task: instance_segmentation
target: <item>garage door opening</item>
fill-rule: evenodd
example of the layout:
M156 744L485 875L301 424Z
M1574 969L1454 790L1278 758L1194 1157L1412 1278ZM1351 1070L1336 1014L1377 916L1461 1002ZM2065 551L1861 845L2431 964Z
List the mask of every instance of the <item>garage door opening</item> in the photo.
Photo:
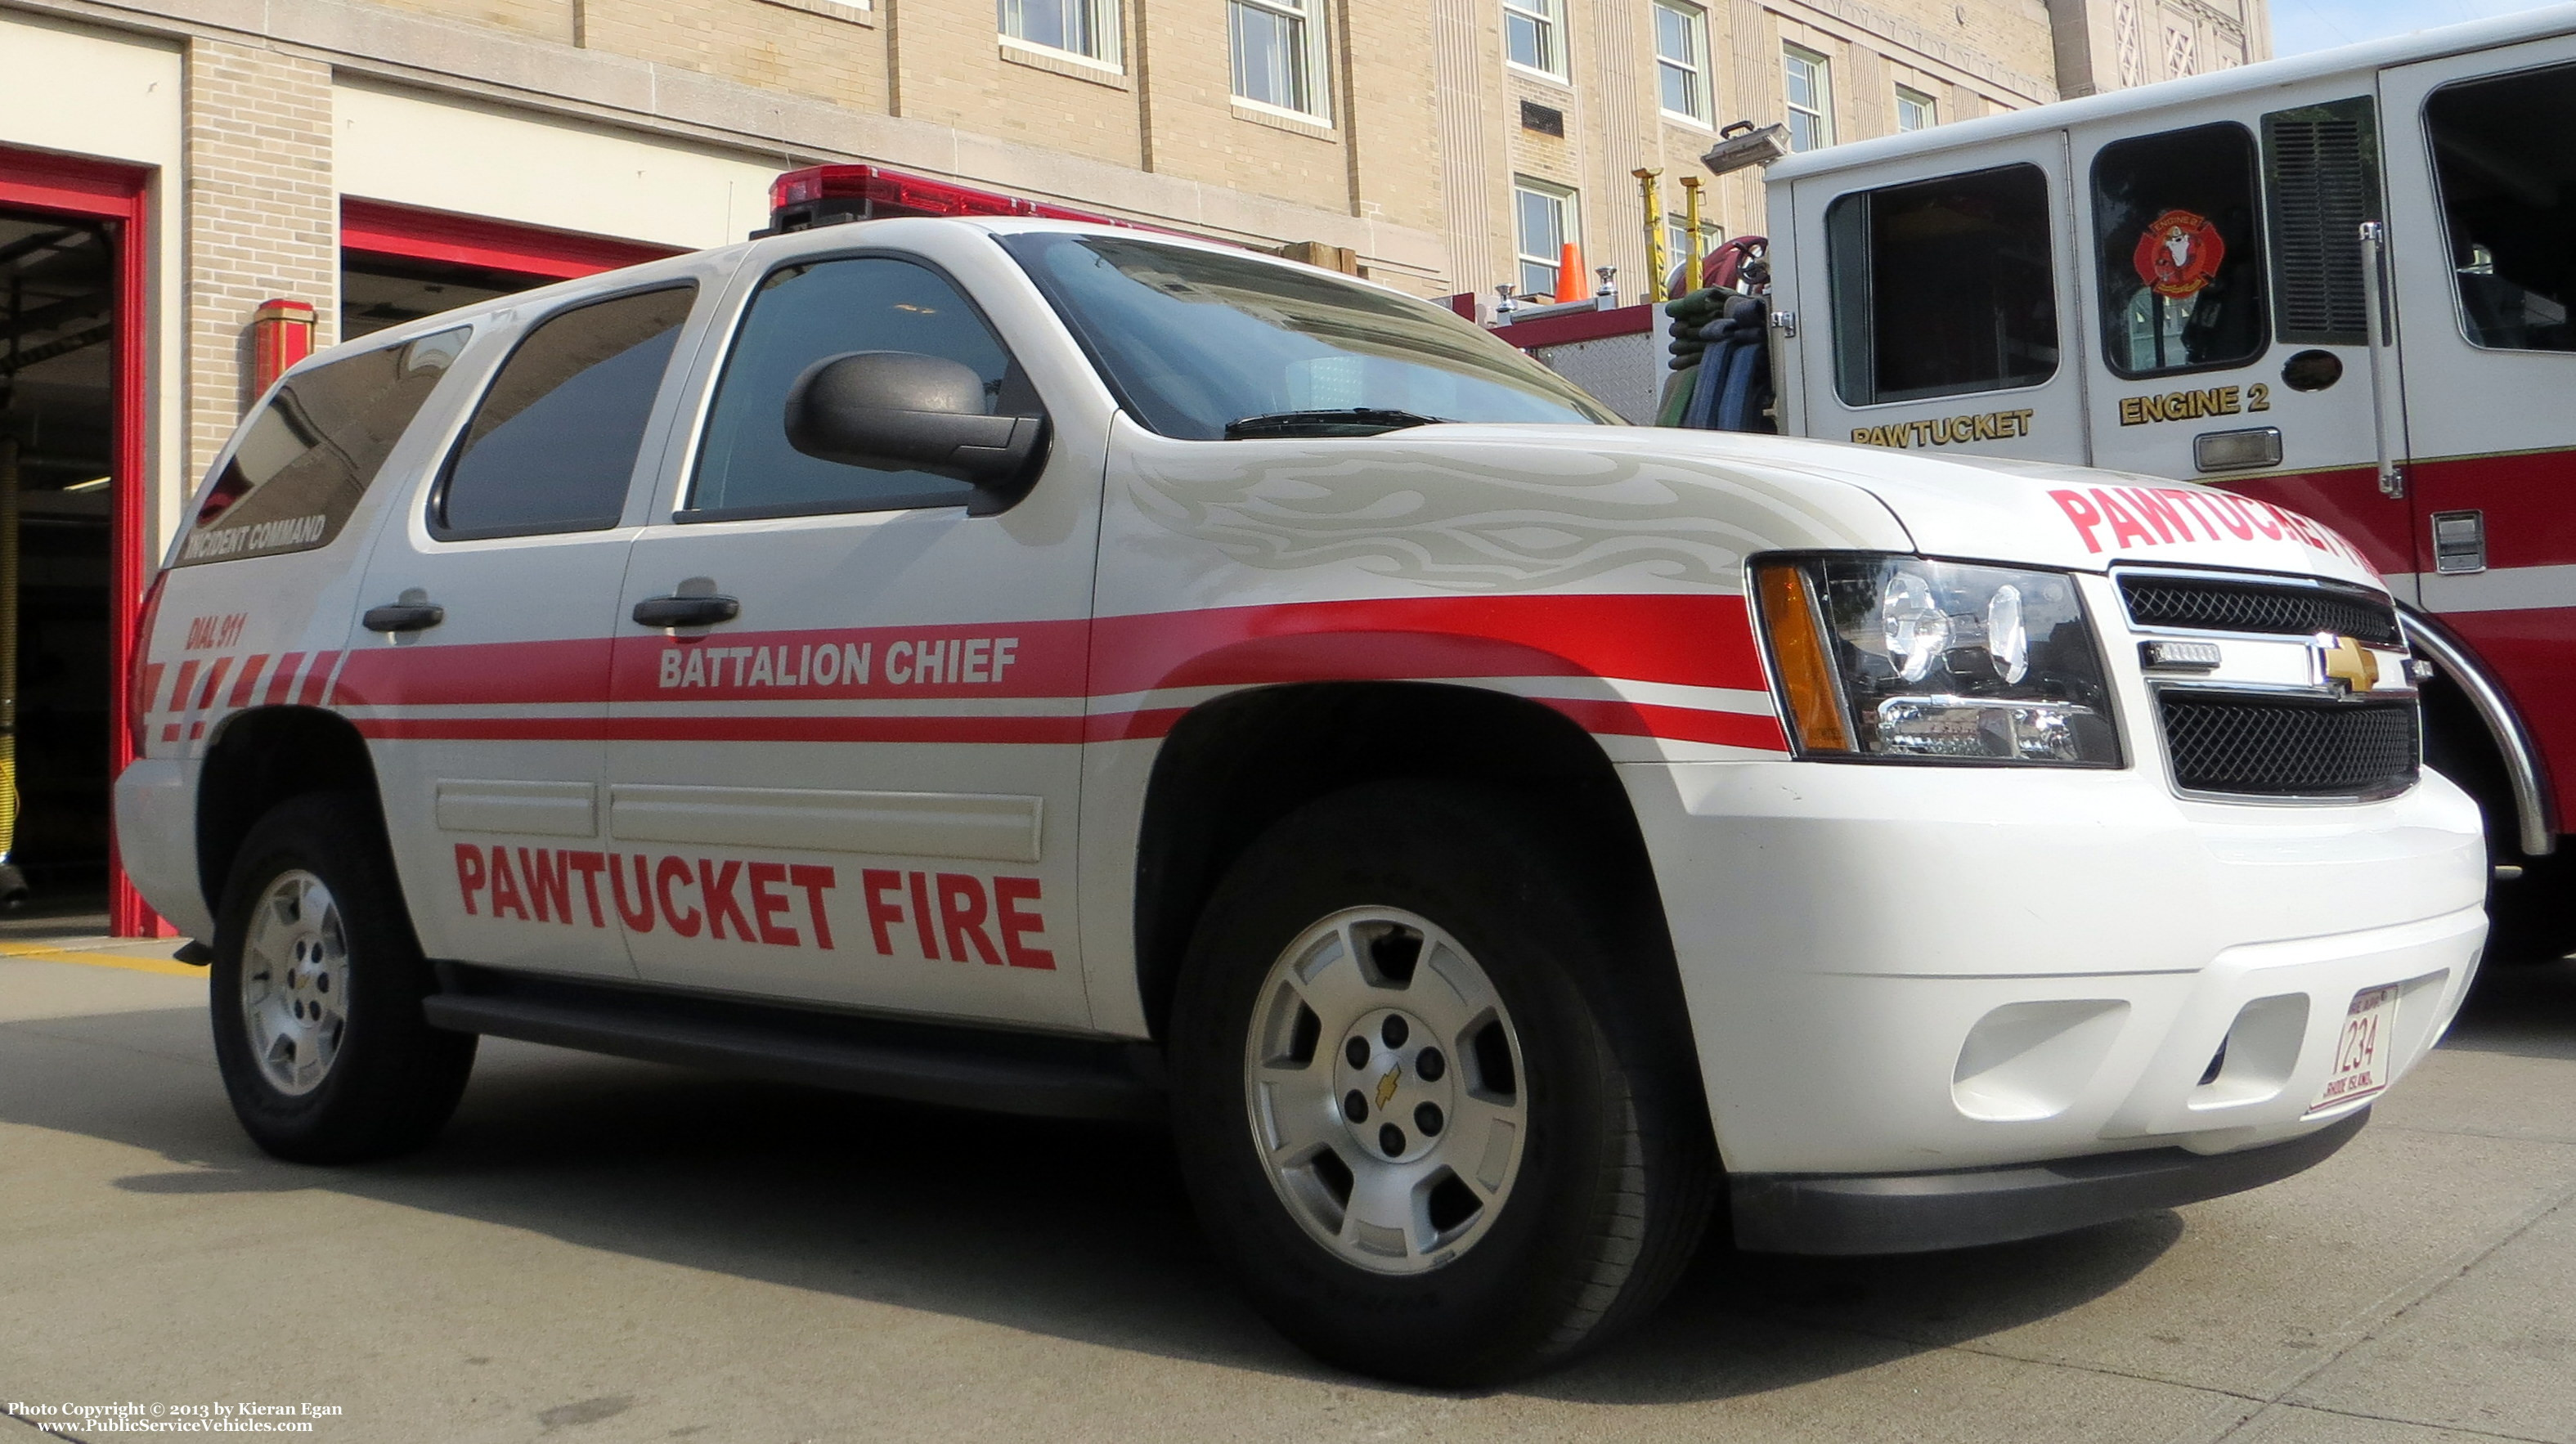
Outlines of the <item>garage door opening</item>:
M550 283L553 278L486 267L343 250L341 284L341 340L350 340L416 319Z
M58 915L106 911L111 847L109 810L116 673L115 541L117 237L106 221L0 208L0 775L0 811L0 841L13 871L0 872L0 906L21 914Z
M416 319L560 281L677 254L677 249L346 196L341 206L341 340L353 339Z

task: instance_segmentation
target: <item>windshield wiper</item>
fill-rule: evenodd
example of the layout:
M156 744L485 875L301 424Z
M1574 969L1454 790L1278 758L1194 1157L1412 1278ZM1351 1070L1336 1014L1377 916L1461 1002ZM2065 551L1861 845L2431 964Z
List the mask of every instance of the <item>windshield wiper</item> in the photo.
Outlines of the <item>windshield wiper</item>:
M1226 439L1263 439L1293 437L1369 436L1423 425L1442 424L1443 419L1395 409L1356 407L1340 409L1290 411L1247 416L1228 422L1223 430Z

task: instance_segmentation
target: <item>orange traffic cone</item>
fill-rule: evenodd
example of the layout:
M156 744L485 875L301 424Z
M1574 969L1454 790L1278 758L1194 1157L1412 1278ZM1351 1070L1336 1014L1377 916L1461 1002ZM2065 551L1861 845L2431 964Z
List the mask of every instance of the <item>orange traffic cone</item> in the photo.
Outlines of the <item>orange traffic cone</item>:
M1559 269L1559 278L1554 300L1559 303L1577 302L1589 299L1592 293L1587 283L1588 273L1584 267L1580 247L1571 241L1562 245Z

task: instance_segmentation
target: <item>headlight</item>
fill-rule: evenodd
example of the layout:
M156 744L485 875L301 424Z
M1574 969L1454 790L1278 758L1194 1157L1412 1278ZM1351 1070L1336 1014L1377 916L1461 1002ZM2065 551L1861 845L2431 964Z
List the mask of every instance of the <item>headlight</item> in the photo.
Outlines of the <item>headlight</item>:
M1762 625L1770 645L1773 669L1800 753L1900 760L2118 766L2120 755L2100 653L2075 585L2067 574L1950 563L1908 556L1833 555L1762 558L1755 567Z

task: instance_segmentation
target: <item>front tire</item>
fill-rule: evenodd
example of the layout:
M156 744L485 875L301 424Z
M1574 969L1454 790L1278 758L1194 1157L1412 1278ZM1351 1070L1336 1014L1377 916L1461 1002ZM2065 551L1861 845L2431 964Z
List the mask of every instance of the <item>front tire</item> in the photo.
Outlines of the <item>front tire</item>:
M1704 1229L1714 1174L1711 1136L1671 993L1669 954L1638 940L1662 931L1634 925L1634 897L1562 828L1469 788L1403 782L1356 789L1310 805L1259 838L1222 881L1195 934L1175 998L1170 1048L1178 1154L1200 1219L1267 1318L1305 1349L1344 1368L1404 1381L1453 1387L1494 1382L1569 1359L1651 1309L1687 1261Z
M343 1163L390 1156L428 1143L452 1114L470 1073L478 1039L429 1027L420 1006L435 984L418 948L374 811L355 794L302 795L279 805L253 826L235 860L219 911L210 983L210 1007L219 1069L238 1119L262 1150L292 1162Z

